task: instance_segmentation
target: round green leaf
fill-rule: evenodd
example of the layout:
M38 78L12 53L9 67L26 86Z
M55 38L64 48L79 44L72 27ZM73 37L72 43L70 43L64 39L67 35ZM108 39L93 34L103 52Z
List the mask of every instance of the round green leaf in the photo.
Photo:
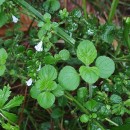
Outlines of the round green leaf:
M5 65L0 65L0 75L1 77L4 73L6 69Z
M110 98L110 101L113 103L121 103L122 102L122 98L119 96L115 94L112 94Z
M70 54L68 50L64 49L60 51L59 54L62 60L68 60L70 56Z
M69 90L70 91L74 90L78 87L80 82L80 78L78 74L74 68L70 66L66 66L60 71L58 79L59 83L65 90Z
M113 73L115 69L115 65L113 60L108 57L104 56L99 56L101 57L98 57L96 61L96 65L99 70L99 76L102 78L106 78L110 77Z
M6 60L8 56L6 50L3 48L1 48L0 51L0 64L5 64Z
M85 40L81 42L80 42L77 49L77 55L78 59L82 61L84 64L88 65L92 63L97 56L97 51L95 47L92 42L88 41L89 40Z
M81 76L83 80L85 80L87 83L92 84L96 82L98 80L99 76L99 71L97 67L91 67L81 66L79 70Z
M51 65L45 65L44 68L43 66L39 72L39 76L41 79L48 80L55 80L57 77L57 72L55 68Z
M40 89L35 86L31 87L30 93L32 98L37 99L37 97L40 93L41 92Z
M48 92L42 92L44 93L40 93L37 98L38 102L40 106L46 109L51 107L54 103L55 101L55 97L52 93Z
M80 121L83 123L85 123L89 121L89 116L85 114L84 114L80 117Z

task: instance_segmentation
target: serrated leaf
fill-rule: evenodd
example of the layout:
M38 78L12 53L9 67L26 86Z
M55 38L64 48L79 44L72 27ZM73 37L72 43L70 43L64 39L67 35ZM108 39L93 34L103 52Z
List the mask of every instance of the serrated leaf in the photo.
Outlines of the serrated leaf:
M99 76L102 78L108 78L109 77L114 73L115 67L114 61L108 57L104 56L101 56L97 58L96 61L96 65L99 70Z
M77 55L78 59L82 61L84 64L88 65L92 63L97 56L97 51L95 47L92 42L88 40L83 40L85 41L80 42L77 49Z
M83 80L85 80L87 83L92 84L94 83L98 80L99 76L99 69L96 67L91 67L81 66L79 70L81 76Z
M72 91L73 90L77 89L77 88L79 85L80 79L79 75L73 67L69 66L66 66L60 71L58 79L60 85L66 90Z
M6 69L5 65L0 65L0 75L1 77L4 73Z
M55 80L57 77L57 72L55 68L51 65L45 65L44 68L43 66L39 72L39 77L40 79L49 80Z
M63 60L68 60L70 56L70 54L68 50L64 49L60 51L59 54L60 58Z
M6 64L5 63L8 56L6 50L3 48L1 48L0 51L0 65Z
M40 91L44 91L42 90L47 91L55 90L57 87L57 85L55 81L49 80L38 80L35 85L37 89L38 88Z
M5 105L4 105L3 109L10 109L14 107L20 106L22 103L24 99L24 97L22 96L14 96L16 97L12 97L14 98L12 99Z
M51 107L54 103L55 101L55 97L52 93L48 92L42 92L44 93L40 93L37 98L38 102L40 106L46 109Z
M8 86L4 86L3 91L1 88L0 91L0 108L2 108L5 103L8 99L10 95L11 91L10 92L10 87Z
M110 98L110 100L111 102L116 104L117 103L121 103L122 102L122 98L118 95L114 94L112 94Z
M9 120L12 122L16 122L18 118L17 115L16 115L12 113L6 112L8 111L1 110L2 114Z

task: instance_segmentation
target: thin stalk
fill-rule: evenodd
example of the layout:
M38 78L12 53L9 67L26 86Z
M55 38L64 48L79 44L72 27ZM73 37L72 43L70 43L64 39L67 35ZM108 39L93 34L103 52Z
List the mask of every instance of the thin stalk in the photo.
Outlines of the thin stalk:
M72 96L67 92L65 92L65 95L68 95L65 97L70 97L68 98L70 101L70 98L72 102L73 101L80 109L82 111L86 114L88 114L86 115L90 114L88 110L85 108L83 107L85 106L81 106L83 105L79 102ZM92 121L102 130L104 130L106 129L102 127L104 126L100 125L100 123L99 123L95 120Z
M116 126L120 126L118 124L107 118L104 119L106 120L112 124Z
M93 93L93 89L91 84L89 84L89 98L92 98Z
M86 3L87 3L86 0L82 0L82 6L85 18L87 19L87 15L86 8L87 10Z
M113 0L110 11L108 19L108 22L112 22L113 17L114 17L117 6L119 2L119 0Z
M130 17L126 18L124 26L124 33L123 31L124 38L129 50L130 50L130 39L129 35L130 29Z
M18 5L23 7L34 15L35 17L44 22L44 19L42 14L29 4L25 1L23 0L14 0L14 2L18 4ZM56 34L60 37L62 38L68 43L72 46L75 44L75 40L66 33L59 27L58 27L53 31L55 31L55 35Z

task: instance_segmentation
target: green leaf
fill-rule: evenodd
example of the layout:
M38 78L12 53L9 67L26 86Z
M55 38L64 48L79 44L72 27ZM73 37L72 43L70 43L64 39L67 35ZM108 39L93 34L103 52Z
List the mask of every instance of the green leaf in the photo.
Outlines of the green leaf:
M68 50L64 49L60 51L59 54L61 59L64 60L68 60L70 56L70 54Z
M57 72L55 68L51 65L45 65L44 68L43 66L39 72L39 77L40 79L49 80L55 80L57 77Z
M24 97L22 96L14 96L16 97L12 97L14 98L10 100L3 108L4 109L10 109L14 107L20 106L22 103L24 99Z
M64 95L64 91L62 87L59 85L57 85L57 88L51 92L57 97L61 97L60 96Z
M33 86L30 91L31 97L35 99L37 99L37 97L40 93L41 92L40 89L35 86Z
M60 8L60 4L58 0L46 0L48 1L44 2L43 7L45 10L45 11L49 11L52 12L56 11Z
M6 0L0 0L0 5L2 5L5 1Z
M38 88L40 91L44 91L42 90L47 91L55 90L57 87L57 85L55 81L49 80L38 80L35 85L37 89Z
M73 90L77 89L77 87L78 87L80 82L80 78L78 74L74 68L70 66L66 66L60 71L58 79L60 85L66 90L72 91Z
M126 124L122 125L118 127L114 127L110 130L129 130L130 126L130 124Z
M85 41L80 42L77 49L77 55L78 59L82 61L84 64L88 65L92 63L97 56L97 51L95 47L92 42L88 40L83 40Z
M77 94L78 98L82 99L86 97L88 95L88 91L86 87L82 87L78 89Z
M5 65L0 65L0 75L1 77L4 73L6 69Z
M124 101L124 105L128 107L130 107L130 99L126 99L128 100Z
M122 102L122 98L119 96L115 94L112 94L110 98L110 100L111 102L116 104L117 102L117 104Z
M89 120L89 116L85 114L83 114L82 116L81 114L80 121L83 123L87 123Z
M99 76L99 71L97 67L91 67L81 66L79 70L81 76L83 80L85 80L87 83L92 84L96 82L98 80Z
M97 105L98 103L94 100L92 99L90 100L85 103L85 107L90 111L94 111L94 109Z
M51 107L54 103L55 101L55 97L52 93L48 92L42 92L44 93L40 93L37 98L38 102L40 106L46 109Z
M64 112L64 110L63 112L60 108L57 108L53 109L53 110L51 114L51 117L55 119L56 119L63 116Z
M10 87L8 86L4 86L3 91L1 88L0 91L0 108L2 108L5 103L8 99L10 95L11 91L10 92Z
M1 48L0 51L0 65L6 64L5 63L8 56L6 50L3 48Z
M8 123L4 124L6 123L2 123L2 128L4 128L6 130L21 130L18 128L20 127L16 125L14 126Z
M7 15L3 12L0 11L0 27L4 26L7 22L8 20L8 19ZM0 1L1 3L1 0Z
M109 77L114 73L115 67L114 61L108 57L104 56L99 56L101 57L98 57L96 61L96 65L99 70L99 76L102 78L108 78Z
M6 112L8 111L1 110L2 114L10 121L12 122L16 122L18 118L17 115L16 115L12 113Z

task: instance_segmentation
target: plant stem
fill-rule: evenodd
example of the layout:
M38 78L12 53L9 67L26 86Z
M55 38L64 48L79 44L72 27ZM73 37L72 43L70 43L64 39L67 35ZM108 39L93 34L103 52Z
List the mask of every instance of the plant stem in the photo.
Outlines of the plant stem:
M86 0L82 0L82 6L85 18L87 19L87 15L86 8L87 10L86 4Z
M129 35L130 27L130 17L126 18L124 26L124 33L123 31L124 38L129 50L130 50L130 39Z
M40 20L44 22L44 20L43 15L29 4L25 1L23 0L14 0L14 3L15 1L18 5L23 7L27 9L25 10L28 10L30 12ZM75 40L72 38L59 27L58 27L53 31L55 31L55 35L56 34L60 37L62 38L68 43L72 46L75 44Z
M118 124L107 118L104 119L106 120L112 124L116 126L120 126Z
M70 101L70 98L72 102L73 101L81 110L82 111L86 114L89 115L90 114L88 110L85 108L84 107L81 103L77 101L74 97L67 92L65 92L65 95L68 95L65 97L70 97L68 98ZM106 129L102 127L104 126L100 125L100 123L99 123L95 120L92 121L102 130L104 130Z
M110 11L108 19L108 22L111 23L113 18L115 14L116 9L119 2L119 0L113 0Z
M89 84L89 98L92 98L93 93L93 89L91 84Z

